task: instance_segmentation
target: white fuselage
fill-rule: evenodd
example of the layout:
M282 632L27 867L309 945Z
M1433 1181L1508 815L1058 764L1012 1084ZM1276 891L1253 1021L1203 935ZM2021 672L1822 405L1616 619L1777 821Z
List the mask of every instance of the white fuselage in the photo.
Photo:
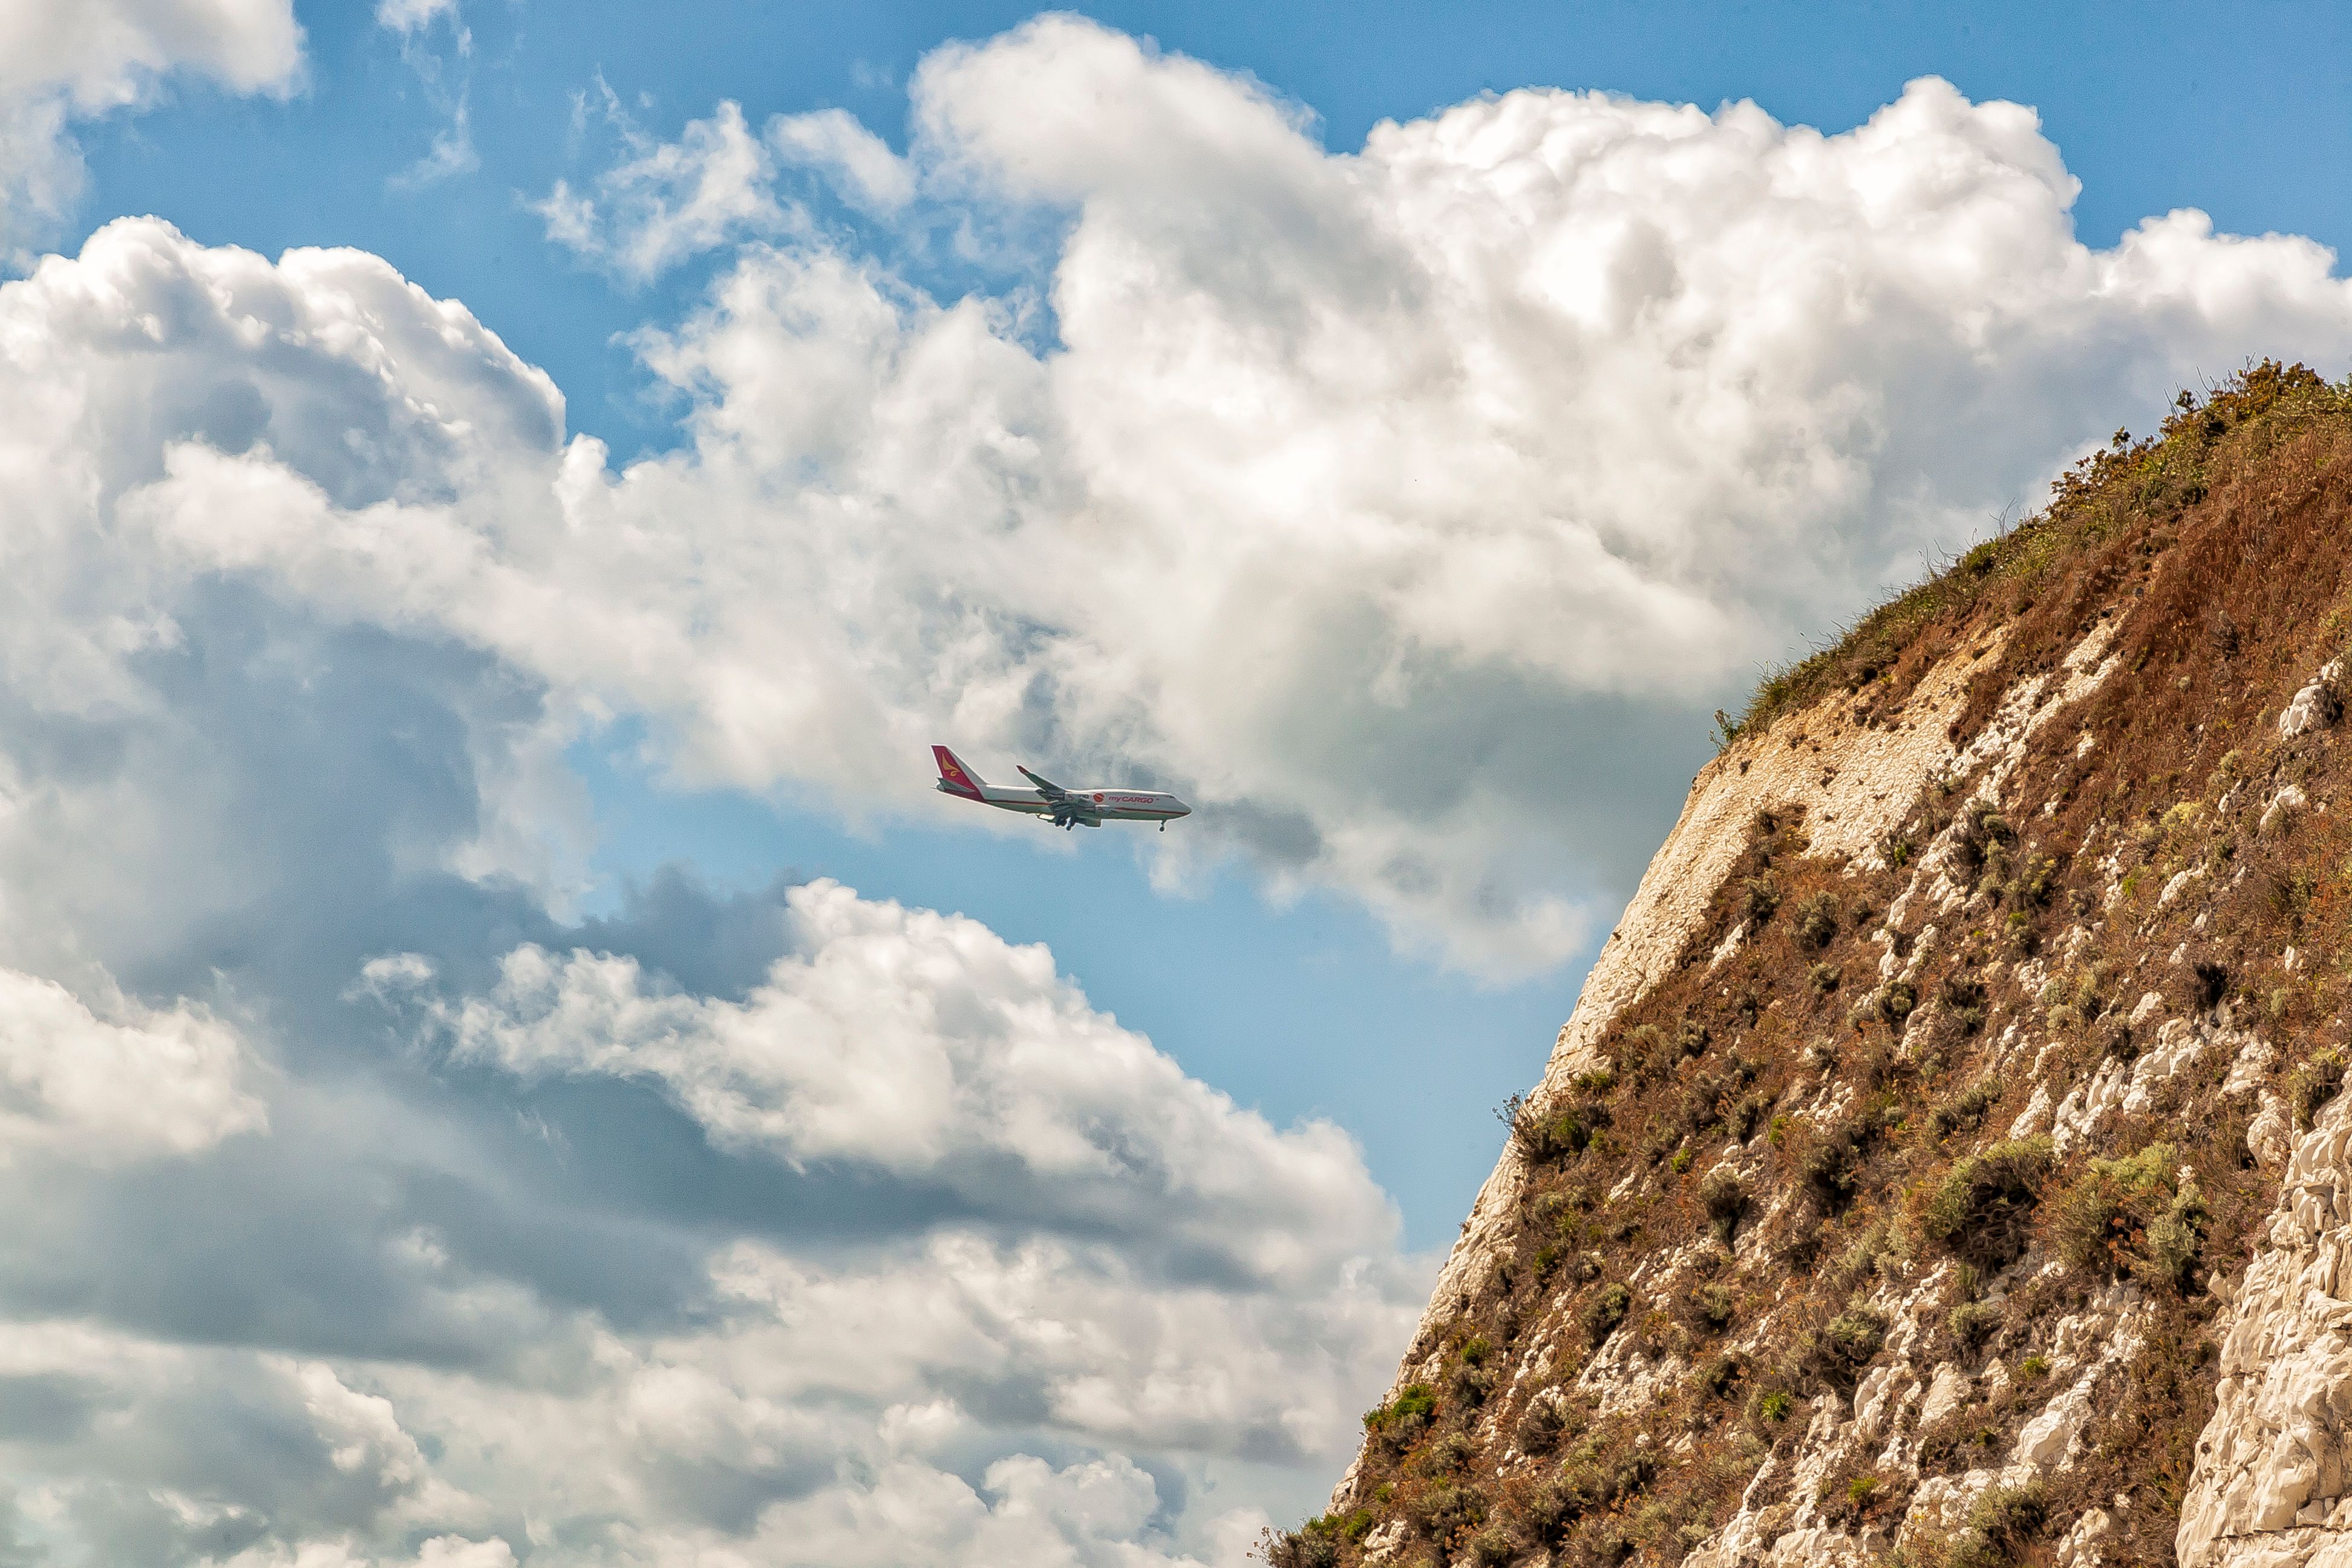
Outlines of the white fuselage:
M982 785L976 794L961 790L943 780L935 786L943 793L1012 811L1049 817L1063 810L1089 825L1103 821L1122 820L1163 822L1190 815L1190 807L1173 794L1120 789L1070 789L1058 804L1038 790Z
M1024 766L1019 770L1036 788L992 787L942 743L931 747L940 775L935 788L951 796L1046 819L1055 826L1066 829L1081 825L1097 828L1105 821L1156 821L1161 826L1190 814L1190 807L1171 793L1114 788L1065 789Z

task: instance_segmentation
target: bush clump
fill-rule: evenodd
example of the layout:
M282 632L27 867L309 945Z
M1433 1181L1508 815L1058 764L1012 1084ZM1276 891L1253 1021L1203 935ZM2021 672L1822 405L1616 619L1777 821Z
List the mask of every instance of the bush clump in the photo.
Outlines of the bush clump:
M1675 1304L1676 1318L1694 1329L1706 1332L1719 1332L1728 1326L1737 1314L1737 1298L1727 1286L1716 1281L1699 1281L1679 1292Z
M1946 1568L2001 1568L2021 1562L2028 1546L2039 1536L2047 1519L2047 1507L2038 1484L2030 1483L2017 1487L1992 1487L1979 1496L1970 1510L1965 1528L1953 1538L1947 1551Z
M1709 1172L1700 1184L1699 1197L1718 1243L1727 1247L1730 1245L1738 1219L1748 1203L1746 1190L1738 1173L1727 1166L1719 1165Z
M1549 1453L1573 1429L1577 1414L1559 1388L1543 1390L1530 1399L1519 1420L1517 1430L1517 1444L1523 1451L1534 1454Z
M2207 1215L2195 1182L2179 1177L2179 1152L2173 1143L2159 1142L2121 1159L2095 1158L2055 1204L2052 1227L2055 1249L2069 1265L2112 1278L2128 1272L2148 1283L2184 1288L2200 1256Z
M1517 1546L1511 1536L1498 1525L1490 1525L1472 1537L1467 1544L1463 1561L1473 1568L1504 1568L1517 1554Z
M1381 1441L1393 1450L1402 1452L1433 1424L1439 1402L1433 1390L1425 1384L1413 1383L1403 1387L1393 1401L1365 1413L1361 1422L1368 1435Z
M1957 1162L1928 1194L1919 1215L1921 1234L1979 1269L1995 1270L2015 1260L2026 1248L2042 1186L2053 1163L2053 1146L2047 1136L1999 1142Z
M1839 908L1834 893L1822 891L1801 900L1795 911L1796 929L1800 941L1808 947L1817 950L1826 946L1835 936L1839 928Z
M1336 1534L1325 1529L1325 1519L1309 1520L1298 1531L1269 1535L1262 1539L1257 1553L1272 1568L1337 1568L1341 1557L1340 1542Z
M1816 1335L1807 1359L1807 1369L1841 1392L1852 1391L1862 1371L1884 1345L1888 1325L1885 1316L1873 1310L1855 1304L1831 1320Z
M1966 1300L1954 1305L1947 1318L1947 1328L1955 1344L1964 1351L1973 1351L1991 1336L2000 1325L2002 1314L1997 1304L1980 1300Z
M1632 1300L1630 1289L1621 1282L1612 1282L1601 1289L1588 1301L1581 1314L1581 1322L1589 1342L1595 1348L1599 1347L1623 1321L1630 1310Z
M1511 1140L1532 1164L1556 1164L1567 1162L1589 1147L1596 1131L1610 1124L1610 1114L1605 1103L1596 1099L1538 1109L1525 1095L1513 1093L1495 1113L1509 1128Z
M1937 1139L1941 1140L1953 1132L1976 1126L2000 1100L2003 1089L1998 1079L1988 1078L1974 1084L1953 1098L1932 1109L1928 1115L1928 1124Z
M2317 1052L2294 1071L2288 1082L2288 1099L2293 1110L2294 1127L2299 1131L2307 1131L2314 1125L2318 1110L2341 1089L2347 1071L2343 1055L2332 1047Z
M1414 1522L1431 1537L1444 1542L1459 1531L1475 1530L1484 1524L1487 1513L1485 1496L1475 1485L1444 1482L1423 1492L1412 1509Z
M1853 1199L1859 1184L1862 1154L1872 1131L1865 1121L1850 1119L1822 1130L1805 1147L1797 1163L1800 1176L1825 1209L1832 1213L1840 1211Z
M1539 1538L1557 1542L1578 1519L1607 1510L1618 1502L1644 1491L1654 1476L1655 1463L1647 1451L1596 1432L1580 1444L1563 1460L1554 1479L1538 1490L1529 1509L1529 1521Z

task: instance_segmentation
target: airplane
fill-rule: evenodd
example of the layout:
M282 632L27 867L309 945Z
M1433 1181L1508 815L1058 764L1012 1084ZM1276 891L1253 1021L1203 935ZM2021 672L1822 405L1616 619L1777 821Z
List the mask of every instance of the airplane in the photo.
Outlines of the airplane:
M1067 830L1078 825L1099 827L1105 820L1158 821L1163 833L1168 821L1190 815L1191 807L1171 794L1118 789L1066 790L1024 766L1017 770L1036 787L1023 789L990 786L942 744L932 748L940 776L934 787L956 797L1046 818L1052 825Z

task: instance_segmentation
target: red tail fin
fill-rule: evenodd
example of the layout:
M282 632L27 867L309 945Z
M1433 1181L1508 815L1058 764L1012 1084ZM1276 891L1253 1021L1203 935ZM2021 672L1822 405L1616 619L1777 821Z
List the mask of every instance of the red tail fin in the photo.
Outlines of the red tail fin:
M950 792L980 799L985 786L976 774L968 768L944 745L934 744L932 748L943 787Z

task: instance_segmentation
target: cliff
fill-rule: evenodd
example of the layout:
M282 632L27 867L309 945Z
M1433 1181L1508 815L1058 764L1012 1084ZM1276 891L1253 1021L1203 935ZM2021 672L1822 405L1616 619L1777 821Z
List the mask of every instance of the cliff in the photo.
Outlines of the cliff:
M1595 965L1538 1086L1509 1107L1511 1132L1329 1513L1265 1544L1277 1567L1767 1563L2352 1563L2352 1096L2338 1096L2352 989L2352 826L2339 657L2352 633L2352 387L2268 363L2074 468L2042 514L1865 619L1839 645L1770 682L1706 771Z

